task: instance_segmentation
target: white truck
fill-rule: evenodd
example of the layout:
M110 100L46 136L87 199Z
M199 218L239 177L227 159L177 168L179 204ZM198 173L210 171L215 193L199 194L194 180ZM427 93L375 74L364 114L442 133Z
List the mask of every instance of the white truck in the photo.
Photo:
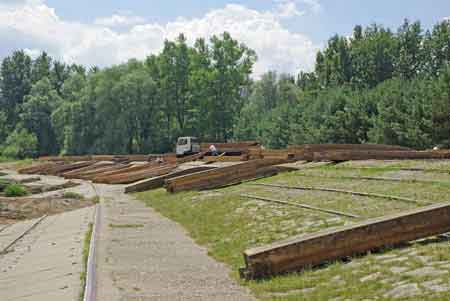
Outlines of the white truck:
M199 143L197 138L195 137L179 137L177 141L176 148L176 154L177 156L181 156L193 154L201 152L200 151L200 143Z

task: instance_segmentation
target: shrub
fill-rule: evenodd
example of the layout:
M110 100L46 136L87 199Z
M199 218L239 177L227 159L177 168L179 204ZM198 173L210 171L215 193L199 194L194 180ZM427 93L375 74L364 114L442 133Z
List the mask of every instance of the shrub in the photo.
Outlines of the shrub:
M17 158L21 159L32 156L36 154L37 146L38 142L36 136L30 133L25 129L17 129L10 134L6 140L4 147L2 151L3 156L10 158Z
M24 186L17 184L10 184L5 188L4 192L7 197L13 197L24 196L28 194L28 192Z

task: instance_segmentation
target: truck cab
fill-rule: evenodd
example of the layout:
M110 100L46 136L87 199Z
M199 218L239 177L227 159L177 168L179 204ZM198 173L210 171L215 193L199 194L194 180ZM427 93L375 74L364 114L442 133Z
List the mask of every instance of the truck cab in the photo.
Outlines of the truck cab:
M177 141L176 148L176 154L177 156L181 156L193 154L200 152L200 144L197 138L195 137L179 137Z

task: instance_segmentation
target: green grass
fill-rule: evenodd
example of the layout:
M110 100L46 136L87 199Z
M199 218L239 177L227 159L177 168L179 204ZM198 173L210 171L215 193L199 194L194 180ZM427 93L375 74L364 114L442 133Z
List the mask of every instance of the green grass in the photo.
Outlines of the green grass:
M10 197L17 197L29 195L28 194L27 188L22 185L18 184L9 184L9 185L5 187L4 192L5 196Z
M403 273L396 272L396 268L413 270L429 264L439 269L443 262L450 262L450 243L445 241L436 242L429 240L422 243L417 242L405 248L387 249L382 252L354 258L351 263L335 262L320 268L308 269L296 274L290 274L259 281L243 281L238 278L238 268L244 266L242 252L247 248L259 246L296 235L316 232L327 228L351 224L366 219L417 207L417 205L395 201L325 192L289 190L241 184L217 190L171 194L162 189L137 194L138 198L165 216L181 224L189 233L197 243L207 247L209 255L231 267L232 275L243 285L248 286L260 300L328 300L339 297L344 299L355 300L371 299L390 300L385 294L402 281L417 283L422 290L422 294L398 300L449 300L450 292L433 293L425 288L422 283L427 280L442 279L444 283L450 283L450 274L424 277L408 276ZM283 174L273 177L256 181L260 183L270 183L337 188L356 191L393 195L434 202L446 201L450 191L450 176L438 174L440 183L391 182L349 179L344 177L353 176L367 176L388 177L398 172L399 168L380 161L381 166L368 169L342 168L338 166L326 166ZM239 194L250 194L303 203L315 206L358 214L362 219L343 218L320 212L301 209L241 198ZM435 174L426 172L414 176L423 179L434 178ZM403 173L395 175L401 178L411 176ZM437 162L431 162L426 168L436 166ZM422 262L425 257L429 257L430 263ZM393 261L387 258L383 256L394 256ZM401 163L410 166L414 162ZM364 166L359 161L358 166Z
M93 228L93 224L89 223L87 232L86 232L83 243L82 258L82 262L83 270L80 275L81 285L81 291L79 296L79 300L82 301L84 297L86 283L87 271L87 266L90 248L90 244L92 236Z
M33 163L33 159L29 158L25 159L20 159L10 158L2 156L0 156L0 163L13 163L14 167L14 168L18 169L23 168L32 164Z

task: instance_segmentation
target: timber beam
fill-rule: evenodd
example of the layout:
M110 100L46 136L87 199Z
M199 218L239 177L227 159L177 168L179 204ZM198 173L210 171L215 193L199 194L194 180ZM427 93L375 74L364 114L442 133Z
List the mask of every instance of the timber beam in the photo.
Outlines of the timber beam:
M245 268L241 269L241 277L248 279L256 279L299 270L320 265L324 263L362 253L385 246L394 246L401 243L444 233L450 231L450 203L443 203L428 206L396 214L368 220L363 222L348 226L326 230L311 234L297 236L265 246L249 249L244 252Z

